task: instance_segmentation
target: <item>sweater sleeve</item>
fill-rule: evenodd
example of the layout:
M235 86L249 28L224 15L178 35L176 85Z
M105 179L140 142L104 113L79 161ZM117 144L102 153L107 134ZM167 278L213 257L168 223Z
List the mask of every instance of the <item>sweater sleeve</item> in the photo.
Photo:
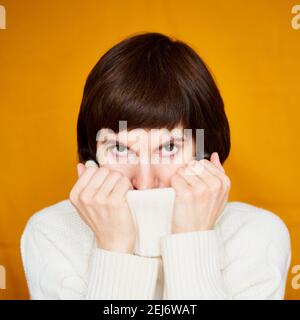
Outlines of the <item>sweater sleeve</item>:
M237 236L233 242L223 243L219 234L215 229L211 230L172 234L162 237L160 241L165 279L164 299L228 299L284 299L286 279L291 260L290 241L288 230L281 223L277 223L275 228L265 228L265 235L272 230L272 235L260 237L260 233L244 232L244 237ZM225 256L224 265L221 264L221 256Z
M47 300L53 299L58 300L83 299L97 300L100 299L104 300L109 299L115 300L124 299L153 299L158 271L158 261L152 258L136 256L131 254L108 251L100 248L94 248L92 251L88 268L88 281L82 277L82 272L77 271L73 264L55 244L40 230L31 225L27 225L21 237L21 255L26 278L30 295L30 299Z

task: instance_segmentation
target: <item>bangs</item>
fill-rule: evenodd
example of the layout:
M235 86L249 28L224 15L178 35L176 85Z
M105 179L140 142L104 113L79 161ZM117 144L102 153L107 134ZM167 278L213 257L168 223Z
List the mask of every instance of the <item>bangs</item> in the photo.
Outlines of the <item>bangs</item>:
M146 129L157 128L167 128L169 131L179 125L186 127L189 125L189 117L191 114L191 108L187 99L175 79L171 77L158 79L154 82L151 82L151 68L144 70L144 74L138 75L136 79L130 79L130 83L126 78L113 89L113 95L107 94L102 98L100 108L95 108L95 111L101 109L101 114L95 115L94 119L99 119L95 126L99 128L109 128L116 132L119 132L119 120L127 121L127 129L130 130L140 128Z

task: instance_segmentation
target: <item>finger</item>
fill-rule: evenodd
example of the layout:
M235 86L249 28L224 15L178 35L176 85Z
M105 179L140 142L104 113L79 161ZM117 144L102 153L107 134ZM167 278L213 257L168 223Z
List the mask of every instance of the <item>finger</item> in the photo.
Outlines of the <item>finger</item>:
M189 167L189 170L193 171L195 176L199 178L205 186L210 188L212 184L217 183L215 179L220 180L217 175L213 174L208 168L208 167L202 164L196 164L198 165ZM194 185L194 187L197 187L197 185ZM201 188L199 187L198 187L199 189ZM200 169L198 168L201 167Z
M205 176L208 174L202 171L205 171L203 170L202 169L201 175L196 174L196 172L189 167L183 167L178 170L177 173L184 178L189 185L195 188L200 188L206 185L205 180Z
M82 176L81 175L85 170L85 168L90 167L98 167L96 163L92 160L87 160L89 161L86 161L85 165L81 163L78 163L77 165L77 169L78 177Z
M191 166L191 169L194 170L198 174L199 169L196 168L203 165L205 169L204 171L206 171L206 170L222 182L223 186L226 187L230 186L230 180L228 176L209 161L205 159L203 159L201 160L193 166Z
M108 197L117 182L122 176L122 175L120 172L114 171L105 177L104 181L101 186L97 191L94 196L96 198L99 200L103 200Z
M88 160L87 162L86 160L85 166L88 167L97 167L98 169L98 166L96 162L92 160Z
M217 152L213 152L211 156L210 161L219 169L223 172L225 172L225 171L220 161L219 154Z
M105 180L110 173L110 170L104 167L100 167L102 168L98 168L88 182L85 187L82 191L82 196L86 197L86 198L90 199L96 195L96 194L101 188ZM92 167L89 167L85 170L90 169L94 169L93 165Z
M224 169L220 171L220 169L218 168L209 161L206 160L206 162L208 170L220 178L226 187L230 187L231 183L230 179L226 174Z
M115 201L119 201L123 199L126 199L126 194L128 190L133 190L133 188L132 184L129 179L125 176L124 176L120 178L120 180L115 185L111 193L111 196Z
M84 164L80 163L78 163L77 166L77 173L79 178L83 172L84 172L85 168Z
M72 198L76 199L81 191L85 188L91 178L96 171L98 169L93 167L87 167L89 168L85 168L83 172L81 174L73 187L71 192L72 194Z
M206 159L201 159L200 161L196 161L191 165L189 167L196 171L198 174L202 174L201 173L202 168L206 168L210 170L210 172L212 172L216 175L224 175L224 171L219 169L219 168L215 166L212 162Z
M189 194L190 196L191 187L188 183L181 175L176 173L176 174L173 175L171 179L171 185L175 190L175 198L178 199L183 199L184 201L188 200Z

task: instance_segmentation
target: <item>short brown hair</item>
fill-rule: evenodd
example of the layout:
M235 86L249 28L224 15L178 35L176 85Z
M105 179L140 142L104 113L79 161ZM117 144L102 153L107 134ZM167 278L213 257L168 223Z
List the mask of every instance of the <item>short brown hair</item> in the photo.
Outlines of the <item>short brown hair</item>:
M204 129L204 151L210 155L214 150L218 152L222 164L229 155L230 147L230 133L229 124L225 113L223 100L212 76L204 62L190 46L179 40L174 40L167 36L160 33L149 32L128 37L115 45L104 54L89 73L85 85L77 123L77 130L78 158L81 163L91 159L97 162L96 155L97 142L96 137L98 130L108 127L118 134L119 120L127 120L127 130L138 128L150 129L163 128L171 130L180 124L185 128L191 128L194 139L196 129Z

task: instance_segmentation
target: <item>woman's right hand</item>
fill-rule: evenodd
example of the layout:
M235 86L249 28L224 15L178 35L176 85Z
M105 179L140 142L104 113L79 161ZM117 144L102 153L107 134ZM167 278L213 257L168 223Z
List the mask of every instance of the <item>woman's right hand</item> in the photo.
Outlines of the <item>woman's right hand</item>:
M110 170L104 167L99 168L94 161L94 166L86 166L81 163L77 163L78 178L69 195L70 200L77 209L81 217L90 227L93 231L96 237L98 247L106 250L133 254L136 238L136 227L131 213L126 200L126 192L133 187L129 179L119 172Z

